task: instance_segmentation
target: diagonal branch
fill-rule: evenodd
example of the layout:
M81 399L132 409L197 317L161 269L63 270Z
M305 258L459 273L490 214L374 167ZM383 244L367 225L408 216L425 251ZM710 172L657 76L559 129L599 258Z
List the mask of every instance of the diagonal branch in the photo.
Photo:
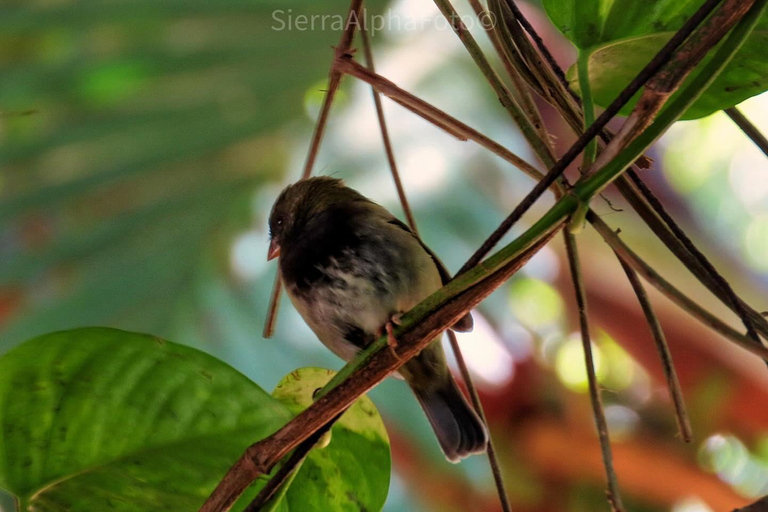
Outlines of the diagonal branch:
M753 142L767 157L768 155L768 139L759 130L755 125L751 123L747 117L736 107L733 107L723 110L732 120Z
M653 231L665 244L707 288L729 307L737 312L734 301L693 254L689 252L683 244L665 224L675 227L675 231L682 231L672 218L666 213L658 200L649 189L643 185L634 168L627 173L631 180L623 176L616 180L617 188ZM507 0L515 19L507 21L513 23L517 21L528 32L543 58L530 61L542 66L546 63L557 77L561 87L569 96L578 101L578 96L569 85L562 70L551 55L532 26L517 7L513 0ZM768 337L768 320L736 296L751 321L764 336ZM707 0L681 30L687 30L688 25L696 20L705 18L722 0ZM578 133L579 120L576 112L561 110L561 114L565 117ZM600 135L603 140L609 143L613 135L607 130L603 130ZM638 185L633 185L632 181L639 182ZM660 220L663 215L664 221Z
M705 309L666 280L661 275L630 249L612 229L594 213L589 213L586 217L608 245L631 267L656 289L678 305L682 309L702 323L732 342L763 359L768 361L768 348L756 345L752 340L734 329Z
M618 132L595 162L594 169L599 169L604 166L651 124L672 93L676 91L688 75L703 58L748 11L754 5L754 0L725 0L707 21L700 26L678 49L666 64L646 82L644 91L633 110Z
M353 60L351 55L344 55L339 57L336 64L340 70L373 86L375 90L387 96L409 110L453 135L461 140L472 140L517 167L522 171L535 179L541 179L543 175L538 169L510 151L498 143L442 111L402 89L387 79L371 71Z
M616 254L640 304L649 326L661 360L664 373L671 399L674 405L679 432L682 439L686 442L691 442L693 438L692 430L672 358L662 327L654 311L648 296L634 269L620 256Z

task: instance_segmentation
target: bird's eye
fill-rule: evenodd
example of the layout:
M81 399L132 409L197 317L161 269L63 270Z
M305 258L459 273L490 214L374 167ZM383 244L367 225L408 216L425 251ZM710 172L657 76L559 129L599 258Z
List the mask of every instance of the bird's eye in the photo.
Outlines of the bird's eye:
M283 222L283 219L282 218L278 218L276 224L277 226L281 226Z

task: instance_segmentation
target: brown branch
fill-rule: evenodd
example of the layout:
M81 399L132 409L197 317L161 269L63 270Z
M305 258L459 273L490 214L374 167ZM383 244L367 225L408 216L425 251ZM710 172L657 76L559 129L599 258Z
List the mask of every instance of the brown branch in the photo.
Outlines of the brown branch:
M418 233L414 217L405 193L397 167L387 125L385 119L380 95L373 86L371 87L379 126L387 159L400 202L404 212L407 222L414 233ZM363 45L367 69L375 73L375 69L372 50L366 26L361 26L361 38Z
M759 130L755 125L751 123L747 117L736 107L733 107L723 110L732 120L753 142L767 157L768 155L768 139Z
M539 111L530 94L523 78L513 62L511 56L506 55L501 38L496 29L496 20L490 12L486 10L478 0L468 0L478 19L488 35L513 85L513 91L517 96L518 102L524 114L529 120L539 139L540 139L551 148L550 138L543 122Z
M610 506L614 512L622 512L624 508L619 491L614 465L607 425L600 392L594 366L587 312L586 293L581 273L578 252L574 235L566 229L564 233L566 249L577 303L579 320L591 401L595 423L601 448L602 457L607 479L607 495Z
M515 257L456 296L442 296L424 316L420 321L414 324L405 324L395 332L399 343L395 350L388 350L385 337L380 340L380 349L373 354L349 376L269 437L250 446L227 473L201 508L199 512L227 512L254 479L269 472L282 458L315 432L352 404L357 399L417 354L440 333L453 324L505 282L554 236L561 226L561 221L549 232L531 243Z
M617 180L616 185L619 190L654 233L700 282L706 287L724 304L736 313L736 308L717 282L690 252L685 247L667 226L677 225L652 192L647 186L638 187L635 183L640 183L639 176L636 180ZM738 300L746 311L750 319L759 331L768 336L768 322L756 311L739 298ZM634 178L636 173L630 171L626 174L630 178ZM666 221L661 220L660 214L665 214ZM681 230L678 225L677 229Z
M652 337L656 345L661 361L670 396L674 406L678 428L681 438L686 442L691 442L693 438L690 422L670 351L661 325L654 311L648 296L634 269L616 253L617 257L637 297L651 331Z
M340 70L371 85L379 92L392 99L404 107L462 140L472 140L517 167L522 171L535 179L541 179L543 175L539 170L501 145L465 124L433 106L409 93L382 76L372 72L353 60L350 55L343 55L337 61L337 65Z
M260 512L289 480L292 474L303 462L315 446L332 427L344 412L323 426L301 443L275 474L267 483L243 512Z
M452 5L449 0L434 0L434 2L465 47L477 66L493 89L500 102L514 120L528 142L547 167L551 166L554 161L554 157L547 141L540 138L537 130L511 96L510 92L483 54L478 44L463 22L460 16Z
M658 214L681 244L695 259L697 263L701 265L717 286L725 295L727 299L726 304L730 304L745 325L749 337L758 345L762 345L751 317L742 301L735 293L727 280L720 275L715 268L702 252L696 247L687 235L672 218L660 202L652 193L638 175L630 172L629 176L635 186L642 190L644 196L653 206L654 211Z
M310 177L325 130L329 114L343 75L335 66L331 66L324 99L313 133L301 178L305 179ZM336 55L349 53L356 29L361 17L363 0L352 0L347 16L345 28L342 34L338 45L335 49ZM263 332L263 338L270 338L274 333L278 308L282 287L279 269L276 273Z

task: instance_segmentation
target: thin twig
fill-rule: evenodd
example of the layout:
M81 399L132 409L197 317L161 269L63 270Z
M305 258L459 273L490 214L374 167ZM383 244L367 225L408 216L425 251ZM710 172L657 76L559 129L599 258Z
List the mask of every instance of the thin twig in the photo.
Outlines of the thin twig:
M564 230L565 241L572 281L574 286L579 318L591 402L608 484L607 491L608 500L614 512L623 512L623 506L618 487L617 479L613 463L613 459L607 425L600 392L594 366L594 360L592 351L587 313L586 293L581 275L581 271L575 237L568 230Z
M279 268L277 268L268 305L267 315L265 321L262 336L265 338L270 338L274 335L282 288L282 282Z
M685 266L690 272L724 304L735 312L737 312L736 308L717 282L700 263L685 247L669 228L667 223L675 223L669 214L666 215L667 221L663 221L655 208L662 208L660 202L648 187L639 188L631 178L637 173L630 169L625 180L617 180L616 186L622 194L659 239ZM768 321L741 299L739 301L755 326L764 336L768 336Z
M371 87L379 126L386 155L393 179L407 222L414 233L418 234L415 219L406 196L397 167L391 142L383 110L380 94L374 87ZM370 71L375 72L372 50L366 26L364 24L361 28L361 38L365 56L366 65Z
M678 428L681 438L686 442L692 442L693 435L682 392L677 376L671 354L661 325L654 311L648 296L634 269L616 253L617 257L637 297L649 326L660 357L671 400L674 406Z
M632 181L643 193L654 209L685 248L705 269L727 296L746 328L748 336L758 345L762 344L751 319L742 302L735 293L726 279L722 277L708 259L693 243L687 235L672 218L660 202L636 173L630 173L629 176Z
M514 87L513 91L517 96L521 109L532 125L539 139L551 148L551 141L538 109L530 94L525 82L509 57L505 53L501 38L495 27L496 21L492 14L483 7L479 0L468 0L480 23L486 31Z
M650 284L660 292L666 296L682 309L705 325L742 348L754 354L764 360L768 362L768 348L754 344L752 340L734 329L705 309L670 283L626 245L620 237L603 221L591 211L586 217L608 245L627 263Z
M450 133L465 140L472 140L514 165L526 174L536 179L540 179L544 176L538 169L493 140L426 102L409 93L382 76L372 72L352 59L348 54L340 57L337 63L340 70L371 85L379 92L392 99L406 108Z
M451 330L447 330L447 334L463 379L467 387L474 409L488 430L488 437L487 454L503 512L511 512L511 507L505 486L493 439L490 433L489 425L478 392L471 376L457 340L455 333Z
M302 174L301 179L307 179L311 174L324 133L330 111L343 75L336 67L332 65L323 102L313 133ZM349 53L356 29L361 17L363 0L352 0L346 20L346 24L338 45L335 49L336 55ZM281 275L278 269L275 276L263 332L263 338L270 338L274 334L278 308L282 287Z
M478 44L463 22L460 16L452 5L449 0L434 0L434 2L455 32L493 89L500 102L512 117L531 146L547 167L551 166L554 160L549 144L539 136L535 127L514 100L506 86L501 80L482 52Z
M767 157L768 155L768 139L759 130L755 125L751 123L747 117L736 107L733 107L723 110L733 121L754 143Z

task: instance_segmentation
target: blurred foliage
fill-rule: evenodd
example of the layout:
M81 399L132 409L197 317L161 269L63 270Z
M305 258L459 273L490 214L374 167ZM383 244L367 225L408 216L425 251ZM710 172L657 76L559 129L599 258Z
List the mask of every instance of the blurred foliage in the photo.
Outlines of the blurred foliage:
M276 30L275 13L286 12L283 2L232 0L223 2L139 1L114 2L95 0L33 5L27 1L0 7L0 66L4 80L0 81L0 244L2 299L15 313L12 321L0 326L0 351L41 332L87 324L106 324L167 335L180 298L190 294L202 257L222 258L211 242L242 227L250 212L249 197L257 185L281 176L288 148L275 132L303 112L302 98L308 87L325 77L338 30ZM342 15L335 2L292 3L292 16Z

